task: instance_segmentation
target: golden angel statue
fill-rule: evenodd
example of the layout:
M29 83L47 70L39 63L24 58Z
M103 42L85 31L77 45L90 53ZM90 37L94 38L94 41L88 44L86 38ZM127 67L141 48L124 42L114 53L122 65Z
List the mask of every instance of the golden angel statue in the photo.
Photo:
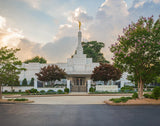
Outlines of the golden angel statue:
M79 30L81 30L81 22L79 21L78 20L79 24Z

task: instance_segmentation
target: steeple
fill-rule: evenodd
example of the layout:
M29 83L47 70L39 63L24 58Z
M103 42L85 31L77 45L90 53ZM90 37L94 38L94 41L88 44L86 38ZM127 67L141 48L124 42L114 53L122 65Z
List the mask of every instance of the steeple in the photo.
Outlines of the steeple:
M82 22L78 21L79 22L79 26L78 37L78 45L76 50L77 52L77 54L83 54L83 49L81 43L82 36L82 32L80 31L81 27L81 23Z

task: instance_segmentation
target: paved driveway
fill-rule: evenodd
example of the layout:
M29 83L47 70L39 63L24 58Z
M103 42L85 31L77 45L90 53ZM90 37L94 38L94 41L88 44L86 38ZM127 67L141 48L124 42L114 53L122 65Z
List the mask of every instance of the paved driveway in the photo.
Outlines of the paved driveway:
M104 101L111 98L116 98L121 96L54 96L52 97L26 97L27 99L35 101L33 104L104 104Z
M18 104L16 105L12 104L10 105L0 105L0 126L160 126L160 106L111 106L103 104L104 105L48 105Z

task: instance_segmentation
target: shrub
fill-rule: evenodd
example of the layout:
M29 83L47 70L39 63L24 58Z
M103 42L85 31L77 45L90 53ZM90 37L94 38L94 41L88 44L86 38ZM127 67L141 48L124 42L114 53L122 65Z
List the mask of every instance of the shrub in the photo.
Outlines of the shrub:
M89 89L89 92L93 92L91 93L95 92L96 89L92 87Z
M37 89L36 89L33 88L29 90L31 94L32 93L38 93Z
M18 92L21 93L23 91L19 90Z
M154 99L158 100L158 99L160 96L160 87L155 87L153 90L152 95Z
M64 92L69 93L69 88L65 88L64 91Z
M48 89L47 94L55 94L57 93L53 90L49 90Z
M144 94L143 96L146 98L151 98L151 95L149 94Z
M13 89L12 92L13 93L16 91Z
M62 94L65 93L61 90L58 90L57 93L58 94Z
M121 88L121 92L130 92L134 91L134 90L132 86L125 86Z
M6 93L8 93L8 90L3 91Z
M22 98L20 99L14 99L14 101L28 101L28 99Z
M45 90L41 90L40 92L41 94L45 94Z
M124 103L128 101L130 99L132 99L132 97L123 97L119 98L113 98L109 100L115 102L113 103L118 103L123 102Z
M134 99L138 98L138 94L139 93L135 92L134 93L132 96L133 100Z
M13 101L13 99L8 99L8 101Z
M30 91L29 90L25 90L26 95L27 94L30 94Z

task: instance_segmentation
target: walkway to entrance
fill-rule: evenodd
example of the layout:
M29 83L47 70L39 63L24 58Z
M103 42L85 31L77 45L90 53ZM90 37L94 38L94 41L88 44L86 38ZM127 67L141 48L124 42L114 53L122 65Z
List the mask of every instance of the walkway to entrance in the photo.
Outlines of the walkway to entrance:
M104 101L108 99L122 97L120 96L55 96L51 97L26 97L27 99L35 101L35 102L31 104L69 104L67 105L72 104L104 104Z

